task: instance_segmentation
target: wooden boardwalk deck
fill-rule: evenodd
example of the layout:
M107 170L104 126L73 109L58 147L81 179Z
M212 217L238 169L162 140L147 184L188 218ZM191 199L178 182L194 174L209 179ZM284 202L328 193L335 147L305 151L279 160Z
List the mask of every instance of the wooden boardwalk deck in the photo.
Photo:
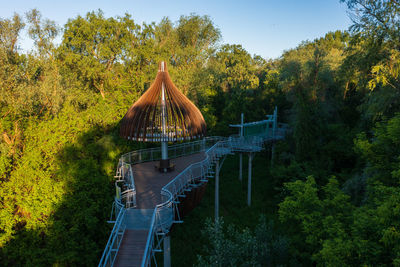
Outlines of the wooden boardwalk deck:
M191 164L203 160L205 156L204 152L195 154L170 160L175 166L175 170L168 173L161 173L155 168L156 162L149 162L133 165L134 180L136 189L136 193L137 209L129 209L126 214L125 221L127 227L115 262L115 266L140 266L145 248L152 215L156 205L161 203L161 189L187 167Z
M118 267L123 266L140 266L145 248L148 234L148 230L126 230L114 265Z
M160 173L154 166L159 162L149 162L133 165L133 169L136 191L137 209L154 209L156 205L161 203L161 191L162 187L168 183L188 166L193 163L201 161L205 158L205 153L199 153L191 155L170 160L175 166L175 170L171 172L167 173Z

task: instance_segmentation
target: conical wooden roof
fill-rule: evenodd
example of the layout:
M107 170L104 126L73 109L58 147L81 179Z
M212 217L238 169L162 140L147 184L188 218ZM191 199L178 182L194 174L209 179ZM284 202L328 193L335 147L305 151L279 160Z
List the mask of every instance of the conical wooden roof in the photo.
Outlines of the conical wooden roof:
M182 93L177 88L172 81L167 70L165 62L159 63L159 69L155 80L150 87L130 108L121 121L120 135L129 140L156 142L161 141L176 141L187 140L202 137L206 134L206 124L202 115L198 108ZM162 90L163 86L165 97L165 118L166 128L163 135L162 124L163 119L162 112L163 108L162 103Z

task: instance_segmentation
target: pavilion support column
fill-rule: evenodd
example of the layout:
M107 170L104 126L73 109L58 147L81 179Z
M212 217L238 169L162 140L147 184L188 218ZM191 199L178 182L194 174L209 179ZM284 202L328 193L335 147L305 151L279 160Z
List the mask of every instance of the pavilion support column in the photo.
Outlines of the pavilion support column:
M219 160L218 158L216 162L215 181L215 221L218 221L219 217Z
M248 192L247 203L250 208L251 204L251 193L252 187L251 189L252 183L251 184L252 176L252 163L253 153L249 153L248 171Z
M167 172L171 170L170 162L168 158L168 139L167 128L167 124L166 120L167 120L166 104L165 87L164 82L162 82L161 94L162 122L162 129L161 146L162 158L161 158L159 170L162 172ZM161 71L164 72L164 62L161 62Z
M164 267L170 267L171 265L171 252L170 239L170 235L168 235L164 238L163 242L164 250Z
M164 141L162 141L161 144L162 159L165 160L169 159L168 158L168 142Z

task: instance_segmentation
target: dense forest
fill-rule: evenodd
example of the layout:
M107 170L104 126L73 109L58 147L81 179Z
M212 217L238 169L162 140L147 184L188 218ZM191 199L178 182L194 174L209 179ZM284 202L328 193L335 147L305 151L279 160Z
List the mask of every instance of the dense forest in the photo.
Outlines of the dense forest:
M210 237L208 254L200 256L191 264L225 266L289 265L352 266L400 266L400 2L393 0L340 0L347 4L353 23L348 31L331 32L319 39L304 42L273 60L251 55L239 44L221 44L221 33L209 17L190 14L174 22L165 17L158 23L138 25L130 15L106 18L100 10L72 18L62 27L47 19L37 10L0 19L0 266L92 266L97 264L105 245L111 228L107 223L113 199L113 177L120 154L149 145L129 142L119 137L119 122L128 108L148 88L154 77L159 61L166 60L173 81L200 109L207 123L209 135L230 135L229 123L238 123L242 111L247 121L263 119L278 106L280 121L289 123L291 130L286 139L277 145L273 165L269 166L268 189L275 203L274 220L267 221L262 215L259 224L251 229L239 229L209 222L204 227L204 234ZM34 49L23 53L18 47L24 28L34 42ZM259 161L255 169L262 169L266 161Z

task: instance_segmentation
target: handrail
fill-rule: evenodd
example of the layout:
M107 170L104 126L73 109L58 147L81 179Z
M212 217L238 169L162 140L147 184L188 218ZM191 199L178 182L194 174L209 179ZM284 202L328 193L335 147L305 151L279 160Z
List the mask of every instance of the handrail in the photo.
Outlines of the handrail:
M116 196L122 200L124 197L129 199L126 202L125 200L126 208L136 207L136 189L135 187L133 173L131 165L124 162L120 160L117 168L117 172L116 177L123 178L121 179L116 181L115 184L116 188L118 192L120 193ZM122 182L124 182L122 185L118 184ZM122 193L120 191L124 190Z
M168 157L171 159L183 156L200 152L206 150L210 143L214 144L221 140L227 139L225 138L227 137L214 136L210 137L205 137L204 139L192 142L189 142L178 144L168 146ZM161 150L160 146L155 148L152 148L137 150L126 153L121 156L121 161L124 163L135 164L145 162L153 161L161 159Z
M120 232L121 227L124 220L126 210L123 206L119 201L115 201L116 205L119 205L119 211L114 225L111 233L100 261L98 266L100 267L107 266L113 266L117 253L112 254L112 252L118 251L119 248L122 241L122 237L125 231L126 226L124 224L123 227L122 232ZM115 241L117 241L116 248L114 248ZM120 234L121 238L119 240L117 239Z
M149 249L153 247L154 235L155 234L154 229L155 222L156 216L157 208L155 208L152 217L150 227L147 239L146 246L143 257L142 258L141 266L151 265L150 264L149 260L150 261ZM148 254L148 258L147 256Z
M156 220L152 219L152 223L149 232L145 250L144 253L141 266L143 267L149 265L150 253L150 249L152 246L155 233L155 230L161 230L164 234L168 233L168 229L166 229L162 226L165 224L169 225L169 222L165 223L160 221L162 218L160 214L162 209L167 206L171 206L171 226L173 219L173 212L172 208L173 200L179 192L185 189L190 182L188 181L182 185L176 190L168 189L171 187L177 187L173 185L178 181L182 179L180 178L193 170L191 169L196 165L200 165L200 166L204 163L207 170L212 160L221 155L215 151L217 147L222 146L228 143L225 141L219 141L206 151L206 158L199 162L193 163L188 166L179 174L172 180L162 188L161 192L169 195L168 199L162 203L157 205L152 216L156 215ZM192 182L195 178L200 178L206 175L203 171L199 177L190 177ZM156 229L156 225L159 225L159 229ZM224 154L229 151L223 151ZM174 193L170 191L175 191Z
M169 231L169 229L174 222L174 199L197 180L208 176L209 172L209 168L216 158L233 152L232 151L252 152L261 151L264 141L282 139L287 131L287 124L279 124L275 125L272 135L267 134L242 137L232 136L228 138L216 136L205 138L202 140L169 146L169 158L173 158L205 151L206 158L199 162L193 163L188 166L172 180L162 188L161 193L167 199L155 207L152 218L147 238L146 247L142 259L141 266L148 266L150 263L154 241L154 236L158 233L166 235ZM128 190L124 191L121 196L125 193L133 192L135 198L136 195L131 164L157 160L161 158L161 150L159 147L134 151L122 155L119 162L118 167L123 178L128 180ZM125 229L123 229L120 240L117 240L117 248L114 255L111 255L113 245L118 235L126 209L121 205L116 221L109 239L100 261L99 266L104 266L108 263L112 266L118 251ZM127 165L129 169L129 177L125 176L124 168ZM136 197L133 201L136 203ZM209 148L210 141L212 144Z

